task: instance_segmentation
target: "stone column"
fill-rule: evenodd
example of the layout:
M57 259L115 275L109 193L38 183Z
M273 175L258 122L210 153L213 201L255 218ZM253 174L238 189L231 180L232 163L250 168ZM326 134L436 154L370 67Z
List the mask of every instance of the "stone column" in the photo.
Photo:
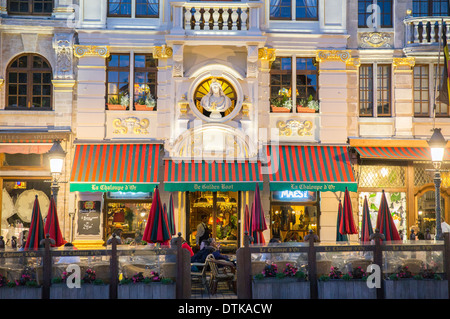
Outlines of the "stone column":
M106 78L106 73L105 58L109 57L110 53L107 46L97 46L75 45L74 49L74 53L78 59L78 75L77 98L77 112L75 112L75 122L73 126L75 129L76 135L78 139L99 140L103 140L105 133L105 94L106 88L105 84Z
M393 58L393 74L392 78L393 84L393 94L392 98L394 111L393 116L395 120L395 136L400 137L413 137L414 134L413 127L414 107L410 107L414 105L413 89L412 91L413 84L413 70L415 63L414 57L408 57L404 58Z

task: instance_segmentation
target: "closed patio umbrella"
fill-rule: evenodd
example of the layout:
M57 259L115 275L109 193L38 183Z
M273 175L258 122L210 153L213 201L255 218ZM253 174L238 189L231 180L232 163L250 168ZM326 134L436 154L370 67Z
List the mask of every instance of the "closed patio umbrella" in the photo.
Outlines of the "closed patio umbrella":
M379 229L380 234L384 234L386 241L390 241L401 240L395 225L392 217L390 211L385 194L384 189L382 193L381 201L378 213L377 219L376 228Z
M149 243L155 243L168 244L171 237L168 222L167 215L164 211L161 201L158 188L155 188L154 196L147 223L143 236L142 240L143 240Z
M43 245L41 245L41 241L45 238L44 235L44 226L41 213L38 199L38 195L36 195L32 211L31 222L27 239L25 245L24 249L34 249L43 248Z
M62 246L65 242L62 236L61 230L60 229L56 206L54 199L52 195L50 202L49 208L44 227L44 234L49 234L50 238L54 240L56 244L52 244L51 246L56 247Z
M253 238L253 243L258 244L264 244L265 240L262 232L267 229L266 221L265 220L263 208L261 202L260 194L258 185L256 185L254 200L251 207L250 224L251 235Z
M336 240L337 242L348 241L348 236L345 234L341 234L340 231L340 226L342 218L343 211L342 204L341 200L339 200L338 215L337 219L336 236Z
M364 243L369 242L370 242L369 236L373 234L373 229L370 217L370 215L368 203L367 196L364 197L363 210L362 217L361 232L361 236L360 241Z
M167 214L169 227L171 235L175 235L176 233L175 221L174 216L174 209L173 196L174 195L170 194L169 202L169 206Z
M342 218L340 222L339 230L340 234L344 235L345 234L357 234L358 232L356 227L355 226L353 215L352 206L348 189L346 186L344 197L343 206L343 211Z

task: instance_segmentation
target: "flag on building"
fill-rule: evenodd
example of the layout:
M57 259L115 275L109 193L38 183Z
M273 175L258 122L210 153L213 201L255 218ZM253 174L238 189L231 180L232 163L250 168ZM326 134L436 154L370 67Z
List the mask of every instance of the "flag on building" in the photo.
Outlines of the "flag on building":
M444 70L440 84L440 88L439 93L436 100L439 102L449 105L450 105L450 94L449 96L450 88L450 59L449 48L446 39L446 37L443 38L444 58Z

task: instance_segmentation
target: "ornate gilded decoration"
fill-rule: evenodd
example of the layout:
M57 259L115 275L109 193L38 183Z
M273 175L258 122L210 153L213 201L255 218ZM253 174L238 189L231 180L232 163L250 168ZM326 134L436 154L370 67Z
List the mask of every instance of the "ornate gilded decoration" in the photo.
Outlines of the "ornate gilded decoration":
M275 49L267 48L268 47L258 48L258 59L265 60L271 62L275 61L276 57Z
M106 58L110 56L109 47L107 46L82 45L81 45L74 45L74 55L79 58L87 56L97 56L101 57Z
M414 67L415 63L415 58L413 57L403 57L401 58L393 58L393 64L394 68L397 68L399 66L405 66Z
M317 50L316 53L316 59L318 62L329 61L340 61L346 63L350 58L351 60L351 55L349 50Z
M360 46L363 48L378 48L382 47L384 48L388 48L392 47L390 43L392 36L392 34L385 32L365 32L360 35L360 39L361 43Z
M154 47L153 52L153 57L157 59L163 59L167 58L172 57L173 53L173 52L172 48L166 45L161 45L163 46L158 46Z
M220 84L221 90L226 97L230 100L230 106L223 111L219 111L222 113L222 117L225 117L233 111L236 105L237 93L235 89L230 82L223 78L211 77L203 81L199 84L194 94L194 101L197 108L202 114L208 117L211 117L212 112L204 108L201 103L202 99L209 94L211 89L211 85L215 82Z
M360 64L360 59L358 58L351 58L347 60L346 64L349 66L359 67L361 63Z
M181 117L182 118L183 118L187 117L188 109L189 102L188 101L186 97L186 95L183 95L178 103L180 111Z
M280 120L276 122L276 127L279 128L279 135L282 136L292 136L294 132L295 133L299 136L312 136L313 124L311 121L307 120L303 121L297 120L288 120L286 121Z
M148 134L147 128L149 127L149 120L145 118L144 119L140 119L136 117L130 117L123 119L117 118L113 120L113 125L114 129L113 134Z

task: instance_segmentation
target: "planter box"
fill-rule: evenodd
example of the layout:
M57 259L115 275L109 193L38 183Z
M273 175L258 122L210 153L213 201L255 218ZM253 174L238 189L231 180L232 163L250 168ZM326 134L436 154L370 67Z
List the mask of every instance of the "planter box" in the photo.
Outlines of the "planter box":
M136 111L153 111L154 107L148 107L145 105L143 105L135 103L134 106Z
M13 288L4 287L0 288L0 300L7 299L41 299L42 297L42 289L41 287L37 288L25 287L15 287Z
M153 283L146 284L142 283L134 284L118 285L118 299L176 299L176 283L167 284L157 283L153 282Z
M404 279L400 280L385 280L384 285L385 299L448 299L448 280L426 280Z
M266 278L259 280L252 280L252 298L255 299L310 299L310 281L299 281L294 278L286 278L282 279L272 278Z
M123 105L117 104L119 105L115 104L111 104L107 103L108 110L126 110L127 107Z
M312 109L307 107L297 106L297 113L314 113L316 112L315 109Z
M273 113L290 113L291 111L290 109L283 107L277 107L273 105L271 105L271 109Z
M319 299L376 299L376 289L368 288L365 280L332 280L328 281L318 281L318 293Z
M50 299L109 299L109 285L101 285L85 284L81 284L81 288L68 288L66 284L52 284L50 290Z

